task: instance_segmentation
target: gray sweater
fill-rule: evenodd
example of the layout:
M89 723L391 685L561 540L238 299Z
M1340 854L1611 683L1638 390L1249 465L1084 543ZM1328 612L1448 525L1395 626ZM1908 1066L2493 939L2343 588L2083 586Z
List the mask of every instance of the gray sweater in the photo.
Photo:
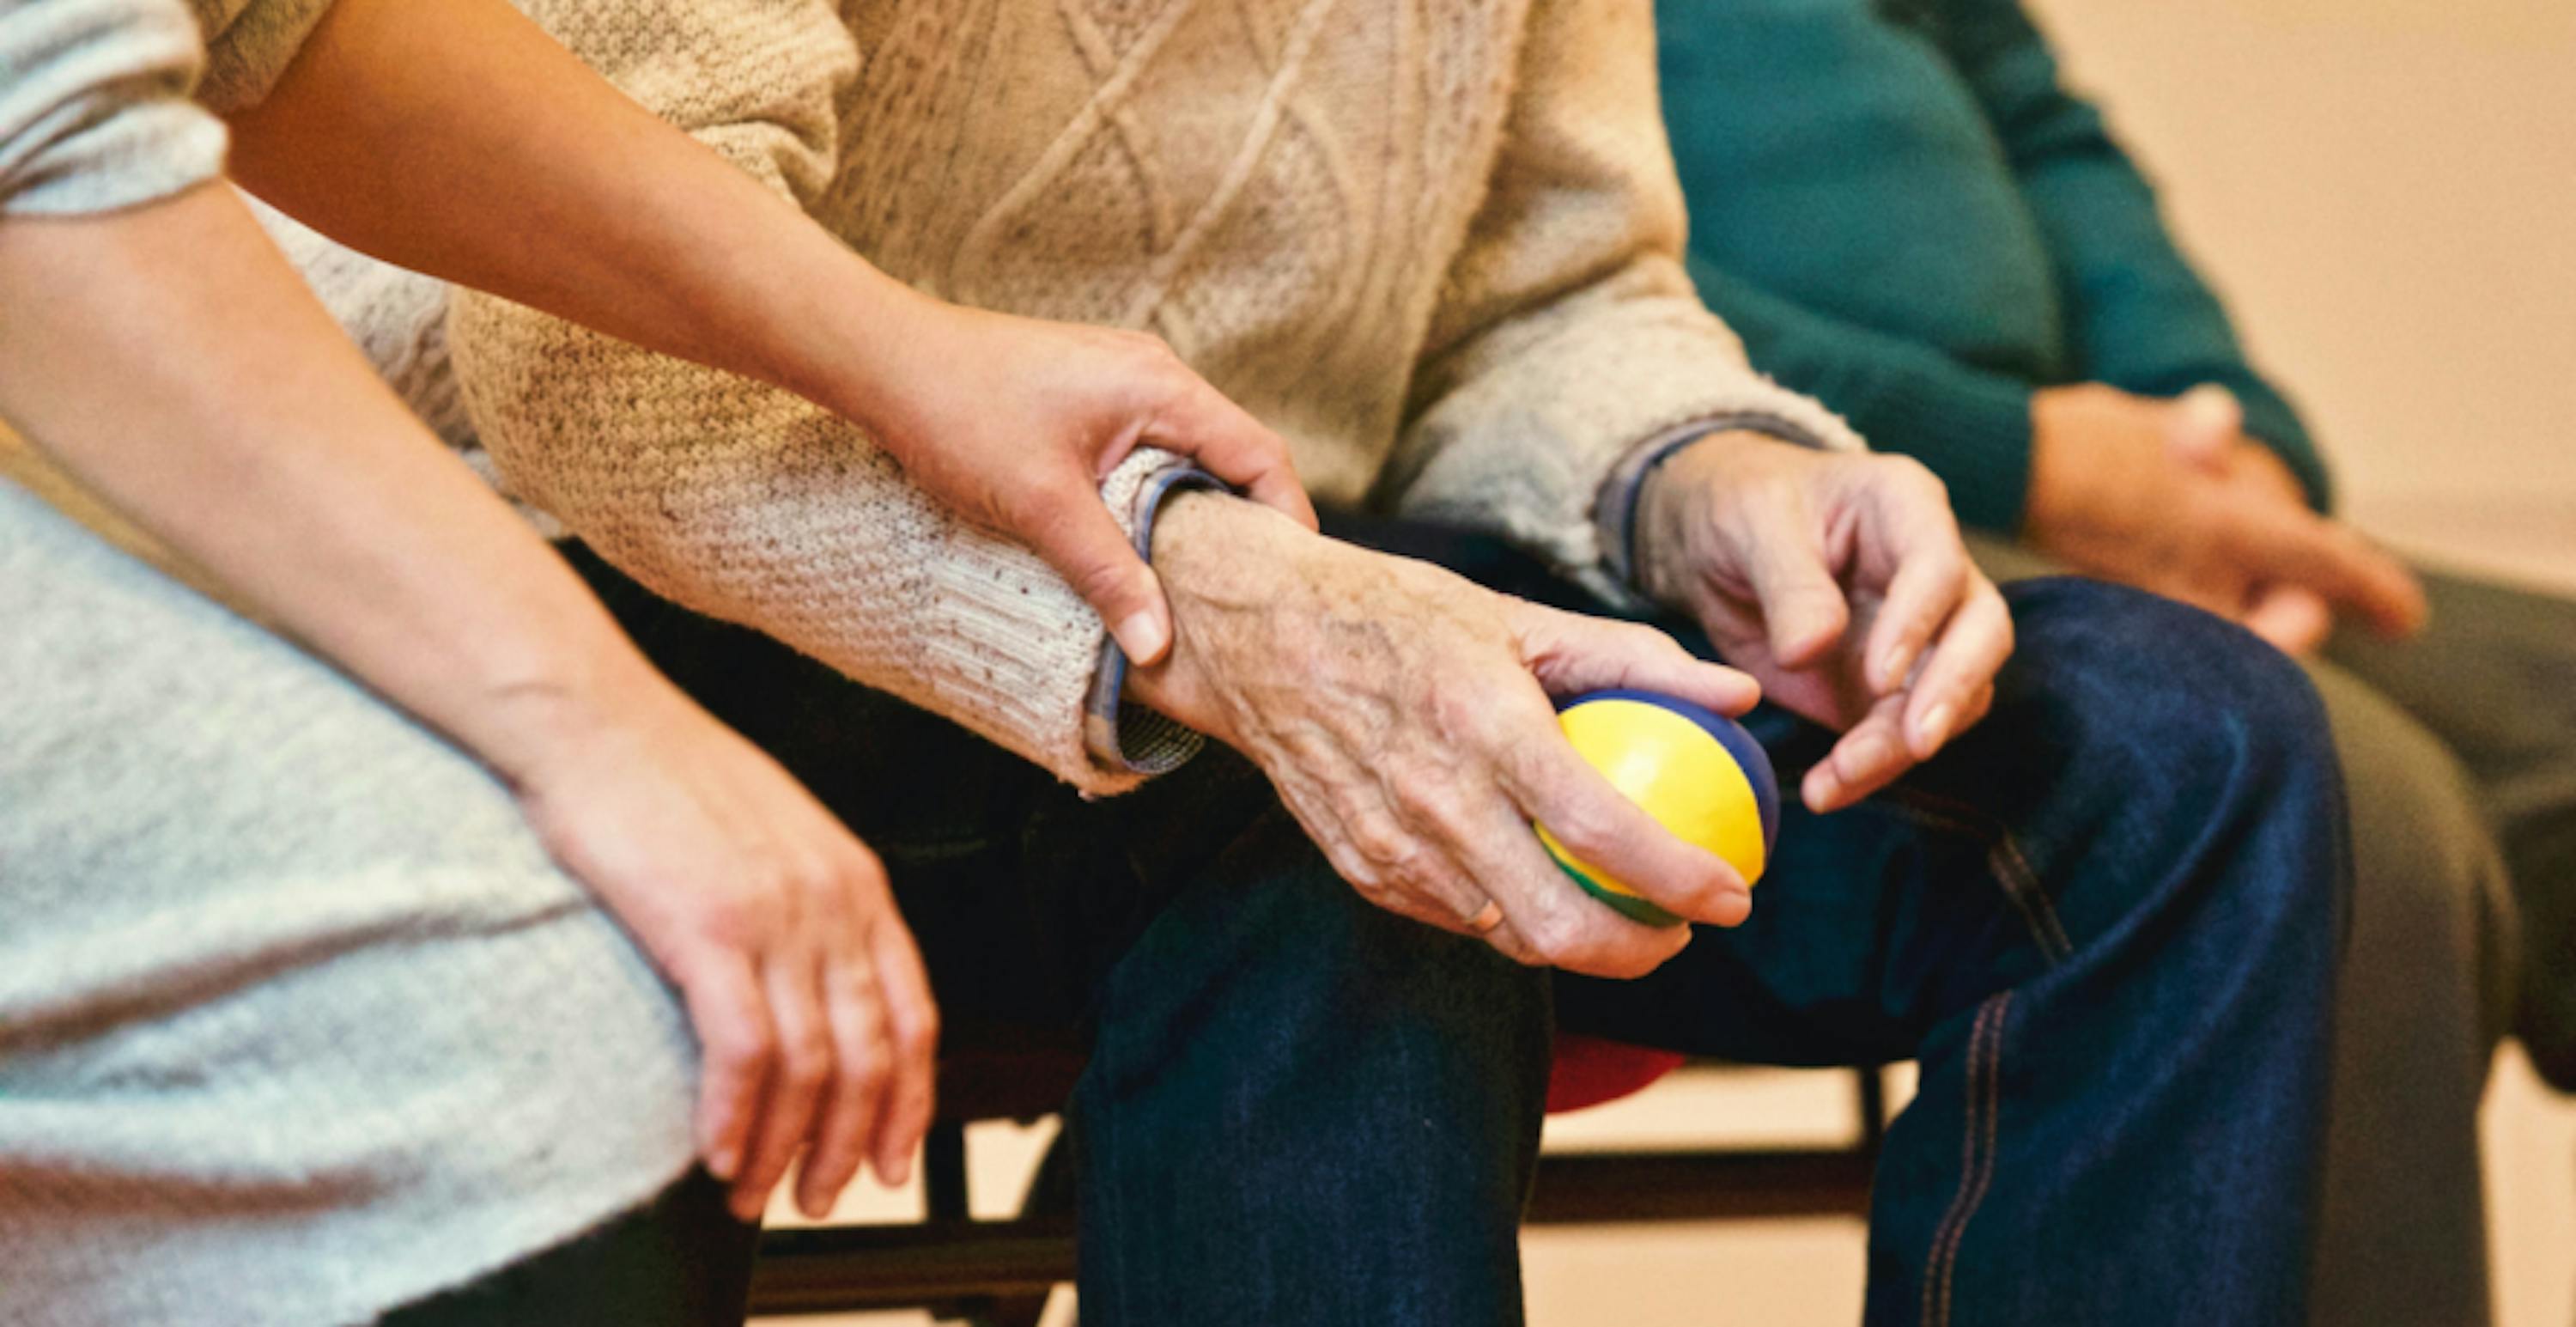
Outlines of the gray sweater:
M313 658L123 553L65 514L82 505L0 429L0 1322L15 1327L357 1323L563 1241L657 1193L688 1165L694 1050L675 999L615 924L551 863L504 788L472 761ZM72 215L142 205L216 176L224 133L190 88L218 107L256 99L286 65L322 0L58 0L0 0L0 215Z

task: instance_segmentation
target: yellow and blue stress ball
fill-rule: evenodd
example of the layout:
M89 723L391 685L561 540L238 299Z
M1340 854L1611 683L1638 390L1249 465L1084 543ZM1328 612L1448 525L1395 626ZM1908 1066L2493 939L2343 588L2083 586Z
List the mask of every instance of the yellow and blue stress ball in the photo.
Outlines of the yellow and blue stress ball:
M1776 778L1767 756L1751 734L1730 719L1677 697L1625 689L1587 693L1560 706L1560 721L1569 742L1617 788L1679 839L1710 851L1734 867L1749 886L1763 874L1778 832L1779 802ZM1537 834L1558 865L1585 890L1625 916L1649 925L1679 925L1681 920L1602 870L1575 857L1541 825Z

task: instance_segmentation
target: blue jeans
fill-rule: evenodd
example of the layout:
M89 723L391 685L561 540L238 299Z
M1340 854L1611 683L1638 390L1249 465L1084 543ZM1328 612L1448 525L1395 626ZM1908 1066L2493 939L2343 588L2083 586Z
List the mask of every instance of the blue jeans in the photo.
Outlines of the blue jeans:
M794 770L885 856L952 1023L1080 1021L1092 1054L1069 1111L1080 1182L1082 1312L1095 1324L1519 1323L1517 1220L1535 1165L1552 1025L1750 1062L1827 1066L1919 1058L1923 1091L1892 1128L1872 1203L1869 1323L2279 1323L2300 1321L2320 1165L2332 981L2348 867L2341 792L2320 709L2299 670L2233 627L2147 596L2081 581L2040 582L2011 592L2022 642L1987 721L1893 792L1827 819L1786 807L1778 856L1744 928L1710 931L1650 978L1618 984L1540 972L1369 906L1336 878L1251 767L1220 750L1126 798L1086 803L1021 761L752 636L664 606L575 551L614 609L673 677ZM1445 562L1510 592L1573 605L1581 596L1498 544L1416 526L1350 525L1345 535ZM1783 714L1757 718L1789 787L1831 736Z

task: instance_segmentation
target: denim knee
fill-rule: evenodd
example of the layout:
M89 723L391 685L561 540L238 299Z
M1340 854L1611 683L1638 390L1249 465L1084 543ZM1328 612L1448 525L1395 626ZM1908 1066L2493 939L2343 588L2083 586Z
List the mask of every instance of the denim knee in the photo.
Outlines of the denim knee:
M2213 856L2254 853L2279 856L2281 869L2227 873L2241 895L2229 905L2307 926L2330 916L2340 937L2350 852L2339 763L2324 709L2310 679L2295 661L2232 623L2145 592L2089 580L2056 577L2008 587L2021 646L2000 681L1993 725L2042 752L2041 778L2085 784L2102 803L2088 819L2102 832L2125 836L2146 878ZM2318 859L2330 859L2331 869L2303 869Z

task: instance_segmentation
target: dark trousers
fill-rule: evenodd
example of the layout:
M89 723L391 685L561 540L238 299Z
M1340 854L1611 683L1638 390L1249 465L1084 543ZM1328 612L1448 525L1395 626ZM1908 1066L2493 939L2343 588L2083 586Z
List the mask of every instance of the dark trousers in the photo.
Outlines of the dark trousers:
M1649 979L1617 984L1545 974L1369 906L1334 876L1251 767L1220 750L1130 796L1093 803L959 729L849 683L763 638L676 610L574 549L575 559L650 655L719 716L774 753L884 856L951 1020L1080 1023L1093 1055L1069 1110L1080 1170L1083 1315L1090 1324L1519 1322L1516 1222L1535 1162L1552 1019L1586 1032L1754 1062L1817 1065L1921 1059L1922 1094L1893 1127L1873 1202L1868 1317L1872 1323L2274 1323L2299 1321L2319 1170L2330 1000L2346 870L2341 791L2315 697L2297 669L2231 626L2137 593L2068 580L2013 591L2022 643L1987 722L1894 792L1828 819L1787 808L1778 856L1745 928L1710 931ZM1345 535L1441 561L1515 594L1579 605L1579 594L1492 542L1407 525L1348 526ZM1756 720L1790 788L1831 736L1786 714Z

